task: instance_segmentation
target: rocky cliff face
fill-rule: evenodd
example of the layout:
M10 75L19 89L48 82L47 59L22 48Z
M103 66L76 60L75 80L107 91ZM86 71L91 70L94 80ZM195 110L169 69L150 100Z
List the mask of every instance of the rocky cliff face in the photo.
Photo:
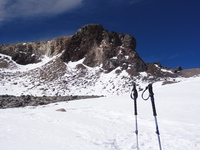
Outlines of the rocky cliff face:
M147 66L146 65L139 56L135 50L136 46L136 41L133 36L126 34L119 34L111 31L111 33L104 29L102 25L96 24L89 24L80 28L75 35L64 37L57 38L49 41L37 42L19 43L15 44L1 45L0 48L0 53L10 55L14 61L15 61L19 64L25 65L27 64L40 62L41 58L45 55L51 57L60 53L62 53L60 58L65 62L73 61L71 62L77 61L84 58L83 64L92 67L100 66L104 69L109 72L114 69L118 67L127 70L131 73L135 73L147 70Z
M51 57L58 54L62 52L62 50L66 49L66 46L68 42L71 38L69 35L68 37L64 37L56 38L52 40L39 42L32 42L22 43L10 44L6 44L0 45L0 53L8 55L12 57L12 61L13 59L16 63L24 65L33 63L37 63L41 61L42 57L45 55L49 57Z
M96 24L90 24L80 28L76 34L72 36L71 40L68 45L66 50L64 52L61 57L64 61L68 62L69 61L76 61L84 58L84 64L91 67L102 66L102 68L108 71L110 71L120 66L120 68L133 70L135 72L144 71L147 69L145 64L139 56L135 50L136 46L136 40L131 35L125 34L118 34L114 32L109 33L108 31L104 29L102 25Z

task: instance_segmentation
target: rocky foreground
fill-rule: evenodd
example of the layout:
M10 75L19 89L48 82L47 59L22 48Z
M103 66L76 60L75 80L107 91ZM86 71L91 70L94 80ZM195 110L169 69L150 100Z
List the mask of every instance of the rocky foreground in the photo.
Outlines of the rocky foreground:
M47 96L37 97L29 95L18 96L6 95L1 95L0 98L0 109L11 108L21 107L32 106L46 105L51 103L62 102L67 102L73 100L85 99L92 98L98 98L103 96L93 96L95 95L89 96L70 96Z

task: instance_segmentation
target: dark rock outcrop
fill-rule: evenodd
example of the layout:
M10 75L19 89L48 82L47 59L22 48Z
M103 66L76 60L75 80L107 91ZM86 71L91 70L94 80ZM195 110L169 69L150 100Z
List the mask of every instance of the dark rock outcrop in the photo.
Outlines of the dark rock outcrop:
M137 73L138 72L148 70L146 65L139 56L135 50L136 46L136 41L133 36L126 34L119 33L113 32L109 32L103 28L103 26L99 24L89 24L80 28L75 35L64 37L57 38L49 41L37 42L20 43L14 44L0 45L0 53L12 56L12 60L13 60L19 64L25 65L27 64L40 62L44 55L51 57L60 53L63 52L60 58L65 62L73 61L71 62L77 61L84 58L83 64L92 67L101 66L105 70L109 72L110 71L120 66L122 69L129 70L129 72Z
M58 54L62 52L62 50L66 49L66 46L68 42L71 37L69 36L65 37L62 37L56 38L52 40L48 41L36 42L18 43L14 44L8 44L0 45L0 53L11 56L14 61L19 64L23 65L40 62L44 55L51 57Z
M32 106L46 105L51 103L62 102L66 102L74 100L84 99L93 98L98 98L103 96L85 96L78 95L74 96L55 96L47 96L37 97L29 95L16 96L8 95L0 95L0 109L11 108L21 107Z
M102 66L102 68L108 71L108 72L118 67L120 67L123 69L130 69L134 71L132 72L137 72L144 71L147 69L146 65L139 56L137 52L135 51L136 45L136 41L133 36L126 34L118 34L114 32L109 33L108 31L104 29L102 25L96 24L90 24L84 26L78 30L78 32L74 35L72 37L68 45L66 50L64 52L61 57L62 60L66 62L71 61L77 61L84 58L84 59L83 63L86 65L91 67Z

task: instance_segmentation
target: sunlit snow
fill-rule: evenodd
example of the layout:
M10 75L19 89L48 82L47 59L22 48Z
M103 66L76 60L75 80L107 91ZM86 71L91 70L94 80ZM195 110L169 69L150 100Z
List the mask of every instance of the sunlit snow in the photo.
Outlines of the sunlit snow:
M101 98L63 102L44 106L8 109L0 109L0 144L2 150L23 150L56 150L54 149L64 150L136 150L135 121L133 106L133 100L128 95L114 96L109 96ZM200 136L199 132L200 128L200 122L199 111L200 103L199 99L200 95L199 91L200 87L200 77L186 79L186 80L179 83L162 86L160 83L153 84L153 88L155 96L156 107L158 116L157 116L162 146L163 150L200 150ZM139 146L141 150L155 150L159 149L158 144L155 125L150 100L146 101L141 99L141 91L138 98L138 114ZM55 110L62 108L64 108L67 112L59 112Z

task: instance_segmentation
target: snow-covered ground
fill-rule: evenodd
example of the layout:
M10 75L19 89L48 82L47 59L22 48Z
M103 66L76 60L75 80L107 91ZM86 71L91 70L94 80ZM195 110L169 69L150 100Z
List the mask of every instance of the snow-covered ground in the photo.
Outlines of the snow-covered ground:
M136 150L135 122L133 112L133 100L130 99L129 95L123 95L119 96L110 96L94 99L81 100L51 104L44 106L9 109L4 109L0 110L0 148L3 150L83 150ZM157 116L161 140L163 150L200 150L200 119L199 115L200 111L200 91L200 77L186 79L179 83L162 86L161 83L157 83L153 84L157 112L158 116ZM154 119L152 112L151 104L150 100L146 101L141 99L141 91L138 98L138 116L139 144L140 150L159 150ZM60 112L55 110L63 108L67 111L65 112Z
M59 95L63 96L74 95L119 95L123 94L128 93L132 85L133 80L139 83L141 87L151 81L153 81L154 76L149 73L145 72L141 72L136 76L132 76L125 70L119 67L115 69L108 73L103 69L101 65L93 68L87 66L83 64L84 58L76 62L70 62L66 63L62 62L59 58L60 54L51 58L44 56L41 62L33 64L24 65L20 65L13 61L11 57L6 55L0 54L0 60L7 67L0 67L0 95L6 95L4 94L19 96L23 95L44 96L52 96ZM168 77L162 78L157 77L157 80L164 82L169 81L178 82L184 80L184 78L172 78ZM162 72L168 72L173 73L166 69L162 69Z
M44 56L43 60L40 63L24 65L20 65L13 61L10 56L0 54L0 58L1 56L7 62L9 67L4 68L0 68L0 95L5 95L5 94L18 96L23 95L44 96L42 95L51 96L60 95L64 96L69 95L106 95L119 94L127 92L127 86L131 86L130 77L125 70L121 71L119 74L115 73L118 68L109 73L104 73L101 67L102 66L93 68L86 66L83 63L84 59L80 60L76 62L62 63L56 65L57 58L61 55L60 54L51 58ZM77 68L78 65L83 65L84 70Z

